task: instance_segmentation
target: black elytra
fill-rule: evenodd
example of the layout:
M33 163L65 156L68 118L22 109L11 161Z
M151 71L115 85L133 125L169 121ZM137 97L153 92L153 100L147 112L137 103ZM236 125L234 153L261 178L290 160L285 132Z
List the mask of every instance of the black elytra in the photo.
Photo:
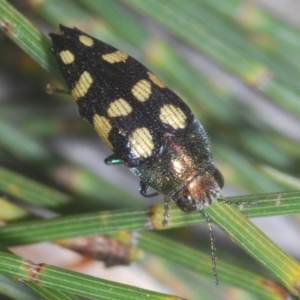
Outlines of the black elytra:
M197 210L201 211L218 199L221 190L224 184L223 176L213 163L209 139L201 124L196 120L188 106L158 78L143 65L127 54L75 28L70 28L60 25L60 33L51 33L52 45L51 50L55 56L66 83L78 105L80 115L91 123L104 142L114 153L105 160L105 164L124 164L141 180L140 191L143 196L154 196L160 193L172 199L180 209L186 212ZM156 193L148 195L147 191L149 187L155 188Z
M51 49L55 56L67 85L78 104L80 115L94 125L95 129L104 141L112 150L114 154L106 160L106 164L114 164L123 163L136 175L141 179L141 192L145 197L149 186L174 200L183 211L201 210L217 199L224 184L223 177L212 161L211 150L208 137L202 126L194 117L187 105L144 66L128 55L111 46L88 35L75 28L68 28L61 25L59 34L51 33L52 45Z

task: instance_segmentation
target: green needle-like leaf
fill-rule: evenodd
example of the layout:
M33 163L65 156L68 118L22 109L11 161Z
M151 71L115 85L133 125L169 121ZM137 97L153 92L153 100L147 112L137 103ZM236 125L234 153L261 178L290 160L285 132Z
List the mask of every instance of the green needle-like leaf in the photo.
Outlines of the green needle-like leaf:
M44 265L36 265L29 261L8 253L0 252L0 272L10 276L16 276L25 281L31 281L36 282L46 288L54 288L66 292L83 296L90 297L94 299L116 299L125 300L129 299L136 300L142 299L157 300L179 300L184 298L168 295L166 295L129 286L98 279L90 276L84 275L70 271L63 270L56 267Z
M50 52L50 47L49 40L27 20L27 19L5 0L0 0L0 13L1 27L4 32L17 44L44 68L58 78L62 78L57 68L53 67L56 66L54 58Z
M225 206L220 203L216 203L215 205L207 208L207 211L212 219L218 224L218 226L227 232L233 240L271 272L293 293L297 295L299 291L300 277L300 264L284 252L261 232L261 231L251 224L249 220L241 215L233 206Z

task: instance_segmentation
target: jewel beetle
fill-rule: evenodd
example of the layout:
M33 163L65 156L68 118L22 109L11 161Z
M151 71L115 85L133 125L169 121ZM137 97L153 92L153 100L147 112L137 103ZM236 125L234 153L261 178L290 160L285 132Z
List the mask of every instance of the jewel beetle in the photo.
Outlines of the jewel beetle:
M210 141L202 126L185 103L158 78L148 69L129 55L75 28L70 28L60 25L60 33L49 33L52 40L52 45L51 49L54 55L71 94L76 99L81 117L89 121L104 142L114 153L105 160L107 165L123 164L129 168L131 172L140 178L140 193L147 198L162 194L173 200L182 211L189 212L197 210L205 212L204 209L218 199L221 190L224 184L223 176L212 160ZM211 240L214 275L217 283L212 230L209 222ZM158 192L148 194L148 187L152 188Z
M217 199L224 184L224 179L212 160L211 149L209 139L202 126L185 103L159 79L143 65L127 54L75 28L70 28L60 25L60 33L51 33L52 45L51 49L55 56L66 83L77 103L81 117L88 120L105 143L114 153L105 160L105 164L124 164L136 175L140 178L140 192L143 196L150 197L160 193L171 198L182 211L189 212L196 210L202 210ZM149 186L153 188L159 193L147 194Z

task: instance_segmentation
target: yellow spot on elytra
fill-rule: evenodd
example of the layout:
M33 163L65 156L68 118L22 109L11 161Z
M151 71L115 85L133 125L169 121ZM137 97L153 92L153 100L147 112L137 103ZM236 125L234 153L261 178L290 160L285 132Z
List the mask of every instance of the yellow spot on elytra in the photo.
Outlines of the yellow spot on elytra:
M128 56L129 55L119 50L116 51L108 54L102 55L102 59L112 64L120 62L125 62L127 60Z
M161 88L166 88L166 85L157 77L152 73L150 72L148 72L149 79L155 84Z
M144 79L139 81L132 87L131 91L133 95L138 101L143 102L147 101L151 95L151 83L148 81Z
M150 131L145 127L141 127L143 128L138 128L132 132L132 133L129 138L129 142L131 143L131 151L134 157L139 158L143 157L145 158L150 156L154 147L154 145L152 137Z
M160 120L164 123L170 126L175 129L181 128L182 130L186 125L186 116L181 109L171 104L167 104L163 106L162 106L160 110Z
M116 117L125 116L129 115L132 111L132 108L130 104L125 100L121 98L117 100L116 100L109 105L107 112L109 117Z
M88 47L89 47L93 46L94 42L93 39L85 35L80 35L79 37L79 41L84 45Z
M74 62L75 58L74 54L68 50L64 50L59 53L61 59L64 64L70 64Z
M87 93L89 89L93 82L93 79L89 72L85 71L80 75L80 76L78 81L76 82L75 86L71 91L72 96L77 100L82 97L84 97Z
M95 114L93 118L93 124L96 131L100 137L107 146L112 149L113 148L110 142L109 141L108 136L112 128L112 127L109 121L106 117Z

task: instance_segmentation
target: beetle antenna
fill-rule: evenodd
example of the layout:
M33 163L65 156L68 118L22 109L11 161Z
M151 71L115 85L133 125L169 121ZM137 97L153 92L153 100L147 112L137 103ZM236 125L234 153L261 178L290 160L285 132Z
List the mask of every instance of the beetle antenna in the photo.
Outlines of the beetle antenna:
M211 251L211 255L212 267L214 279L215 284L218 285L219 280L218 279L216 263L216 258L217 260L216 254L216 250L214 241L213 228L212 230L211 220L207 212L205 211L203 211L203 213L206 219L208 225L210 241Z
M257 205L260 203L256 201L239 201L237 202L228 200L222 197L219 197L218 200L219 201L225 204L232 205L237 205L235 206L244 205L248 206L253 205Z

